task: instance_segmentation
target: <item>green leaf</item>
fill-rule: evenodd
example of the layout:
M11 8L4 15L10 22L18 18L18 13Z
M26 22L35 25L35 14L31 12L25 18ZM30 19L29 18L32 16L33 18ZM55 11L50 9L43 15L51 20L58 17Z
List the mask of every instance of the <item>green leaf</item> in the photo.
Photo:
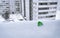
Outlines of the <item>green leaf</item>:
M38 21L38 26L42 26L44 24L40 21Z

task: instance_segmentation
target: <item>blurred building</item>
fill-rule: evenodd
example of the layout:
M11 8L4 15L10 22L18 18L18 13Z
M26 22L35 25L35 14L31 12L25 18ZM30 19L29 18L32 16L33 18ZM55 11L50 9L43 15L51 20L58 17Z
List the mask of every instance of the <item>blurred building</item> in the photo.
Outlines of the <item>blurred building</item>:
M21 14L24 19L27 20L40 20L45 19L50 20L48 19L52 20L55 19L56 15L57 5L57 0L0 0L1 1L0 4L0 14L5 13L7 11L9 11L9 13L14 14Z
M0 14L4 14L6 11L10 11L10 1L8 0L0 0Z
M24 1L25 5L25 13L24 11L26 20L40 20L44 19L49 20L54 20L56 16L57 6L57 0L27 0L29 1L25 0L24 0L25 2ZM22 13L23 13L23 12L22 11Z

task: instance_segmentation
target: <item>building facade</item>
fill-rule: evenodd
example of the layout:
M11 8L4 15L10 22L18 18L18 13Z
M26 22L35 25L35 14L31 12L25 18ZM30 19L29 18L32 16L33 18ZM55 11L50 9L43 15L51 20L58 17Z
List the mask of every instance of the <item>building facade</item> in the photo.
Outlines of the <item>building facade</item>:
M7 11L11 12L10 11L10 1L8 0L0 0L0 14L3 14Z
M57 0L29 0L27 3L27 0L25 0L26 4L25 7L26 7L25 11L26 9L26 17L24 17L28 20L40 20L44 19L49 20L54 20L56 16L57 4Z
M40 20L44 19L49 20L50 19L51 20L55 19L56 15L57 5L57 0L1 0L0 5L0 13L6 13L4 12L9 11L9 13L14 14L21 14L24 19L28 21L31 20Z

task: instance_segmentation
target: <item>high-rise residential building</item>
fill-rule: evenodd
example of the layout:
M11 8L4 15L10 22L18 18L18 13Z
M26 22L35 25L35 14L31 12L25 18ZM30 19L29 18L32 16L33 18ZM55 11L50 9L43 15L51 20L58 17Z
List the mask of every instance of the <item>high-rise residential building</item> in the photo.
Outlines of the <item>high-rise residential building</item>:
M5 11L9 11L10 13L10 1L8 0L0 0L0 14L3 14L7 12Z
M22 13L22 0L15 0L15 12L18 13Z
M24 11L26 20L43 20L41 19L51 20L55 19L56 15L57 5L57 0L27 0L29 1L25 0L24 1L26 2L22 2L25 4L25 13Z
M19 14L22 15L25 20L43 20L41 19L51 20L55 19L56 15L57 5L57 0L1 0L0 5L0 15L2 13L6 13L4 12L9 11L9 13L15 14Z

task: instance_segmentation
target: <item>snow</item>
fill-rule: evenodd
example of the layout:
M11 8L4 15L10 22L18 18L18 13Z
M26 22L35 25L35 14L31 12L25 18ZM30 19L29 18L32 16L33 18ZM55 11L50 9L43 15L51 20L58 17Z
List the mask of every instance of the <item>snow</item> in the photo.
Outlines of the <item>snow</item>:
M11 19L15 22L19 22L19 20L22 21L20 19L24 20L24 18L19 14L11 14L10 16L10 20Z
M10 16L9 20L15 22L19 22L19 20L22 21L20 20L24 20L22 16L19 14L10 14ZM0 14L0 22L6 21L5 20Z
M57 35L60 35L60 30L59 30L60 29L60 20L57 20L60 19L59 16L60 16L60 13L59 13L60 11L57 12L57 17L56 17L56 20L48 20L48 21L42 21L43 24L43 26L40 27L38 27L38 24L37 21L19 21L19 19L23 19L24 20L23 17L20 14L14 14L14 15L12 14L10 15L10 20L13 20L12 22L9 22L9 23L8 22L4 22L2 23L2 21L5 21L4 18L2 18L2 16L0 16L1 19L0 20L1 23L0 23L0 38L56 38L57 37L57 38L60 38L60 36ZM14 21L14 22L13 22Z
M3 17L0 15L0 22L5 21Z
M31 21L27 22L18 22L10 23L12 22L8 23L0 23L0 38L56 38L60 32L60 31L57 30L60 28L60 21L59 20L57 21L42 21L44 25L40 27L38 27L37 22L38 21L34 21L30 22ZM59 38L60 36L58 37Z

